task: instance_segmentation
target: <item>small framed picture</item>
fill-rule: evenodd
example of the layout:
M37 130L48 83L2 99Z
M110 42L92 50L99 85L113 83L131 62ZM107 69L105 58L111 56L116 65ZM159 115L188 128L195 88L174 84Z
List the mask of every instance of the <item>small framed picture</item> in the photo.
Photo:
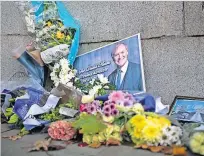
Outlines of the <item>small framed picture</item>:
M178 120L183 121L188 121L195 122L204 123L204 98L192 97L180 96L176 96L171 106L169 111L169 115L173 117Z
M116 90L124 90L133 92L138 93L146 92L144 74L143 66L143 62L141 46L141 42L140 33L132 36L110 44L91 51L87 53L81 55L77 57L74 63L74 66L77 71L77 77L84 83L88 82L97 77L97 74L102 74L107 77L110 83L116 86Z

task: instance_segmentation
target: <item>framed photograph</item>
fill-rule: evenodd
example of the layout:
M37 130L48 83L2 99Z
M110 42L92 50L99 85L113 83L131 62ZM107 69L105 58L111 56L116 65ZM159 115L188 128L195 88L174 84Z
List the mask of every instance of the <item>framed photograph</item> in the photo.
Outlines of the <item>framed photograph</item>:
M175 119L183 121L188 121L195 122L204 123L204 98L192 97L180 96L176 96L170 108L169 115L174 117Z
M132 91L136 93L141 93L146 91L145 84L142 54L140 33L135 35L116 42L110 44L91 51L81 55L77 57L74 63L74 66L77 70L77 75L80 80L84 83L86 83L93 79L97 77L98 74L102 74L108 78L109 82L116 86L116 90L121 90Z

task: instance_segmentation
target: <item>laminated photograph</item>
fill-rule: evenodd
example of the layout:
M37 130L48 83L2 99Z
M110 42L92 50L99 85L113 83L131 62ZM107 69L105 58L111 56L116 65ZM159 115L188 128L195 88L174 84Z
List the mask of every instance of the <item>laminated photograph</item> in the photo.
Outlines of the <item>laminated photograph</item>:
M171 116L178 120L183 121L188 121L193 122L204 123L204 98L190 97L180 96L176 96L170 109L169 114Z
M109 79L107 80L116 87L116 90L121 90L130 91L136 93L141 93L146 91L145 84L143 64L140 34L135 35L116 42L110 44L91 51L87 53L81 55L77 57L74 63L74 66L77 70L77 76L83 83L87 83L96 78L98 74L102 74Z

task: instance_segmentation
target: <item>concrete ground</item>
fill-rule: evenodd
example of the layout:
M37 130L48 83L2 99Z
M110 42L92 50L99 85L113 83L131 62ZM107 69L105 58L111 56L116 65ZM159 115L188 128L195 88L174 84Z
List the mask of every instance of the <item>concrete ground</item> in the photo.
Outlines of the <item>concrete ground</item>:
M34 142L38 140L43 140L49 135L45 134L31 134L23 137L23 138L16 141L10 141L12 140L2 138L1 141L1 155L4 156L14 156L12 155L19 156L36 156L34 155L43 156L49 156L47 155L56 156L58 155L63 156L162 156L165 154L159 153L153 153L148 151L137 149L132 148L134 147L126 146L115 146L107 147L103 146L97 149L93 149L88 147L78 147L78 144L73 144L67 145L66 149L61 150L57 151L49 151L48 153L44 152L29 152L31 153L26 152L30 149L25 147L31 147ZM8 136L15 135L20 131L16 130L9 130L8 125L2 123L1 128L1 136ZM65 145L61 143L63 142L58 141L53 144L58 144ZM194 154L188 152L187 156L194 156Z

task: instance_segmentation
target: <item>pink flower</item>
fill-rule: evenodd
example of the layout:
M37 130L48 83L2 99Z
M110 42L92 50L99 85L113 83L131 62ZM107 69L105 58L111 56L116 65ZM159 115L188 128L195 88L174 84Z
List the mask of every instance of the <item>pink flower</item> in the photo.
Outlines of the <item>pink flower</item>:
M108 97L110 101L113 101L117 102L119 100L124 100L125 96L124 98L124 93L121 91L114 91L108 96L110 97Z
M80 104L80 112L84 112L83 111L85 108L85 104Z
M72 127L71 123L70 123L66 121L57 121L52 123L51 123L50 127L49 125L48 133L51 138L58 140L69 140L73 138L76 132L76 130Z
M125 94L125 99L128 100L135 102L135 99L132 94L126 93Z
M111 111L110 105L107 105L103 107L103 112L106 113L110 113Z
M129 100L124 100L123 106L124 105L125 107L129 107L133 106L133 101Z

